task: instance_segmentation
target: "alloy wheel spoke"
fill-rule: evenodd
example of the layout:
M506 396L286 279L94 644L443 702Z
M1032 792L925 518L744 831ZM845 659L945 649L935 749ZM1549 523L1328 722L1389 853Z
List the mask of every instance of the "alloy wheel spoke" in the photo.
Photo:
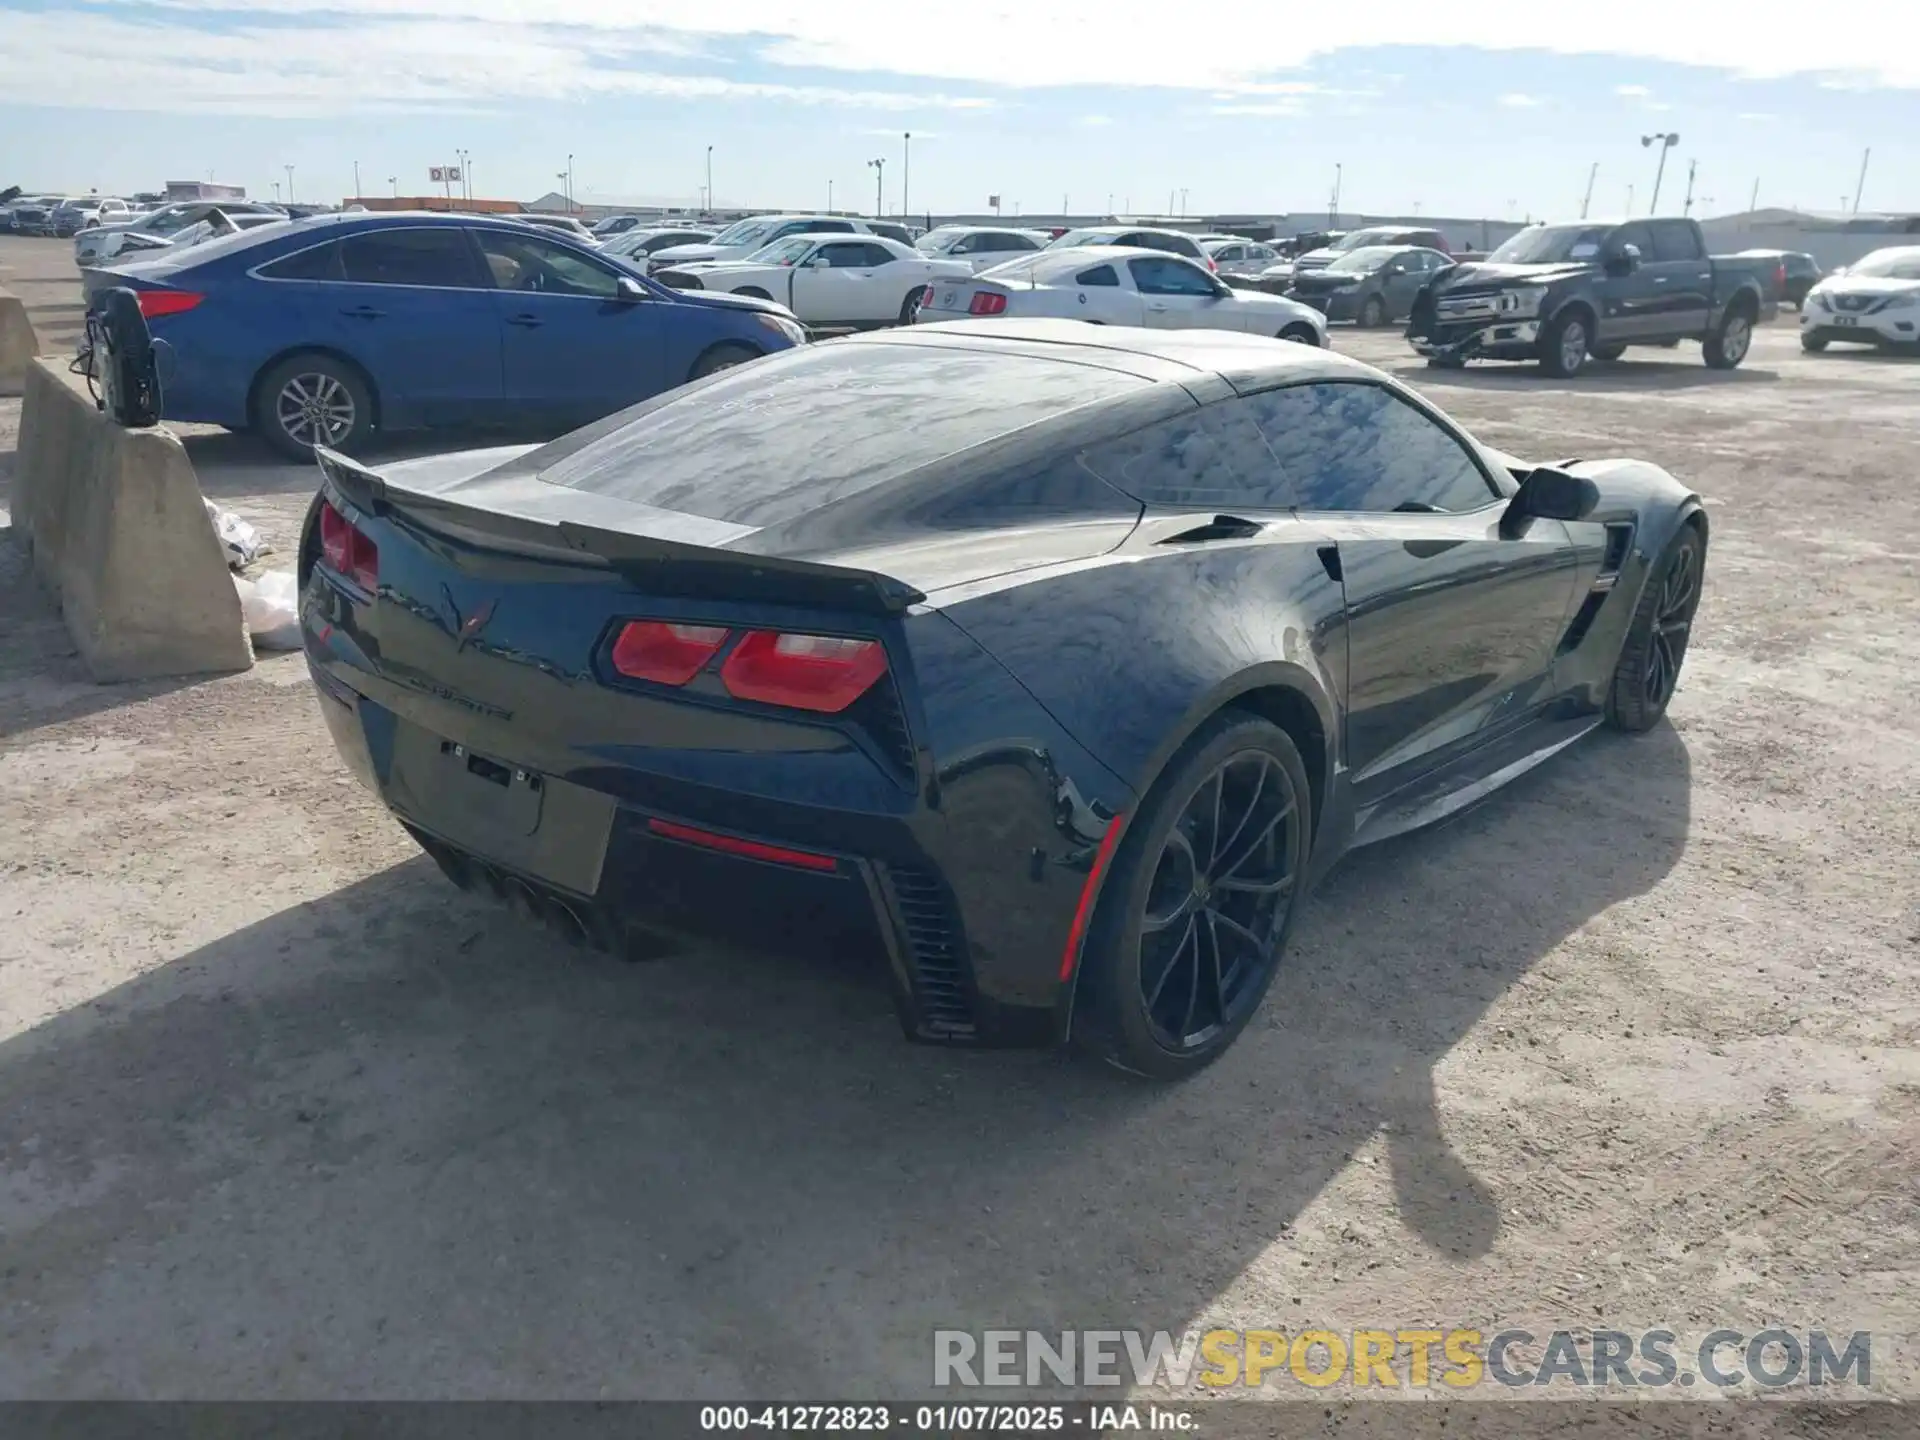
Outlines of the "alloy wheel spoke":
M1205 942L1202 947L1208 962L1209 984L1216 1022L1224 1022L1226 1018L1226 998L1220 941L1215 922L1214 912L1209 909L1203 913L1207 921L1205 929Z
M1293 889L1294 875L1290 871L1276 879L1259 881L1250 881L1229 876L1216 880L1213 884L1213 890L1260 896L1285 896L1291 894Z
M1158 1002L1169 978L1179 966L1180 956L1188 950L1190 942L1197 941L1197 922L1195 916L1189 913L1187 929L1180 942L1172 948L1167 961L1146 998L1146 1007L1150 1013Z
M1236 934L1252 947L1256 954L1264 954L1267 948L1267 942L1247 926L1223 912L1210 907L1206 912L1210 922L1216 927L1224 926ZM1214 932L1217 940L1217 927Z
M1222 877L1233 876L1254 857L1263 843L1283 821L1293 813L1293 804L1290 799L1284 807L1269 817L1257 832L1252 835L1245 845L1230 863L1215 865L1215 875Z
M1253 793L1248 799L1243 812L1232 834L1224 845L1218 843L1217 837L1210 854L1208 868L1210 874L1217 870L1220 856L1231 851L1238 840L1241 832L1257 811L1259 802L1265 787L1269 765L1262 764ZM1220 773L1223 777L1227 766L1222 766Z

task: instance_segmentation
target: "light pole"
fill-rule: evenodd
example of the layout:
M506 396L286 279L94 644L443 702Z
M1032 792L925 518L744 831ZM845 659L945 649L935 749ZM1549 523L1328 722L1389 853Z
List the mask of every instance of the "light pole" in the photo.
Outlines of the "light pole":
M1679 144L1680 137L1677 132L1659 132L1641 137L1642 147L1650 147L1658 143L1660 147L1659 163L1656 172L1656 178L1649 209L1649 216L1657 212L1658 200L1667 152Z
M354 181L354 197L356 201L360 198L361 192L360 171L358 161L353 161Z
M712 159L714 146L710 144L706 148L706 177L705 206L710 212L715 205L712 178Z
M882 216L883 192L884 158L875 158L868 161L869 166L876 170L876 199L875 218Z
M910 154L911 132L903 132L903 170L902 193L902 217L904 222L908 212L910 203L909 189L910 185Z
M1587 219L1593 187L1597 176L1598 162L1596 161L1591 166L1586 189L1583 199L1580 215L1581 220Z
M1857 215L1859 211L1860 200L1871 154L1870 146L1863 153L1863 157L1852 201L1851 213Z
M565 174L566 182L566 197L569 214L575 209L574 198L573 172L574 168L574 155L570 152L567 157L567 165Z
M833 214L833 194L834 182L830 177L827 187L827 213Z
M278 181L271 182L276 203L279 202L281 185Z
M1331 205L1329 221L1329 228L1337 228L1340 209L1343 169L1341 163L1337 162L1335 181L1331 199Z
M1694 185L1697 168L1697 160L1690 160L1687 179L1687 186L1685 198L1683 202L1683 216L1690 216L1693 202Z
M462 178L463 194L463 199L471 199L471 194L469 168L470 164L470 152L463 149L457 149L456 154L459 158Z
M288 164L284 167L287 175L287 198L289 203L293 203L295 197L293 179L294 165Z
M397 199L397 176L390 176L389 181L392 191L393 197Z

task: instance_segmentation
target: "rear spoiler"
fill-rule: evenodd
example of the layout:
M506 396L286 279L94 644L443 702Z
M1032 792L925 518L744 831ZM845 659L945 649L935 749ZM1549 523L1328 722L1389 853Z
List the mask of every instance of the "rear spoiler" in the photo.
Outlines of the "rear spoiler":
M430 536L504 554L599 565L640 587L691 597L796 604L869 614L898 615L926 598L923 591L882 573L665 539L564 520L551 522L466 504L396 486L370 468L323 446L314 450L326 484L353 507Z

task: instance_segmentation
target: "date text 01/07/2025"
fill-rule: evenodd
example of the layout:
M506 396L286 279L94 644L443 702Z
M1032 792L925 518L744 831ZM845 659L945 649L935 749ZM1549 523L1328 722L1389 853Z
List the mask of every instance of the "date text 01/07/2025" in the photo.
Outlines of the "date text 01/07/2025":
M1073 1433L1094 1434L1139 1431L1194 1433L1197 1428L1194 1410L1177 1406L1094 1403L1027 1405L1015 1404L970 1404L850 1403L830 1404L705 1405L699 1409L699 1429L704 1432L901 1432L932 1435Z

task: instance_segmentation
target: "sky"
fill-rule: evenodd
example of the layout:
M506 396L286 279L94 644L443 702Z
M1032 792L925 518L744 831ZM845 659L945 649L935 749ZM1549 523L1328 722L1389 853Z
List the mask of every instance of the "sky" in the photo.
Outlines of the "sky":
M1310 7L1246 0L1187 7L1129 1L728 0L705 5L628 0L0 0L0 186L107 193L157 189L165 180L217 178L259 196L336 202L357 194L428 194L428 168L466 153L474 195L525 200L561 187L570 160L576 199L698 203L709 175L719 207L838 208L886 211L979 212L998 194L1005 213L1312 213L1327 210L1337 180L1342 212L1524 219L1577 216L1594 165L1593 214L1646 213L1661 152L1641 137L1673 132L1659 208L1678 213L1693 169L1694 213L1728 213L1758 202L1826 210L1851 205L1869 147L1861 209L1920 209L1920 2L1861 0L1832 11L1760 0L1719 7L1673 0L1452 4L1390 0Z

